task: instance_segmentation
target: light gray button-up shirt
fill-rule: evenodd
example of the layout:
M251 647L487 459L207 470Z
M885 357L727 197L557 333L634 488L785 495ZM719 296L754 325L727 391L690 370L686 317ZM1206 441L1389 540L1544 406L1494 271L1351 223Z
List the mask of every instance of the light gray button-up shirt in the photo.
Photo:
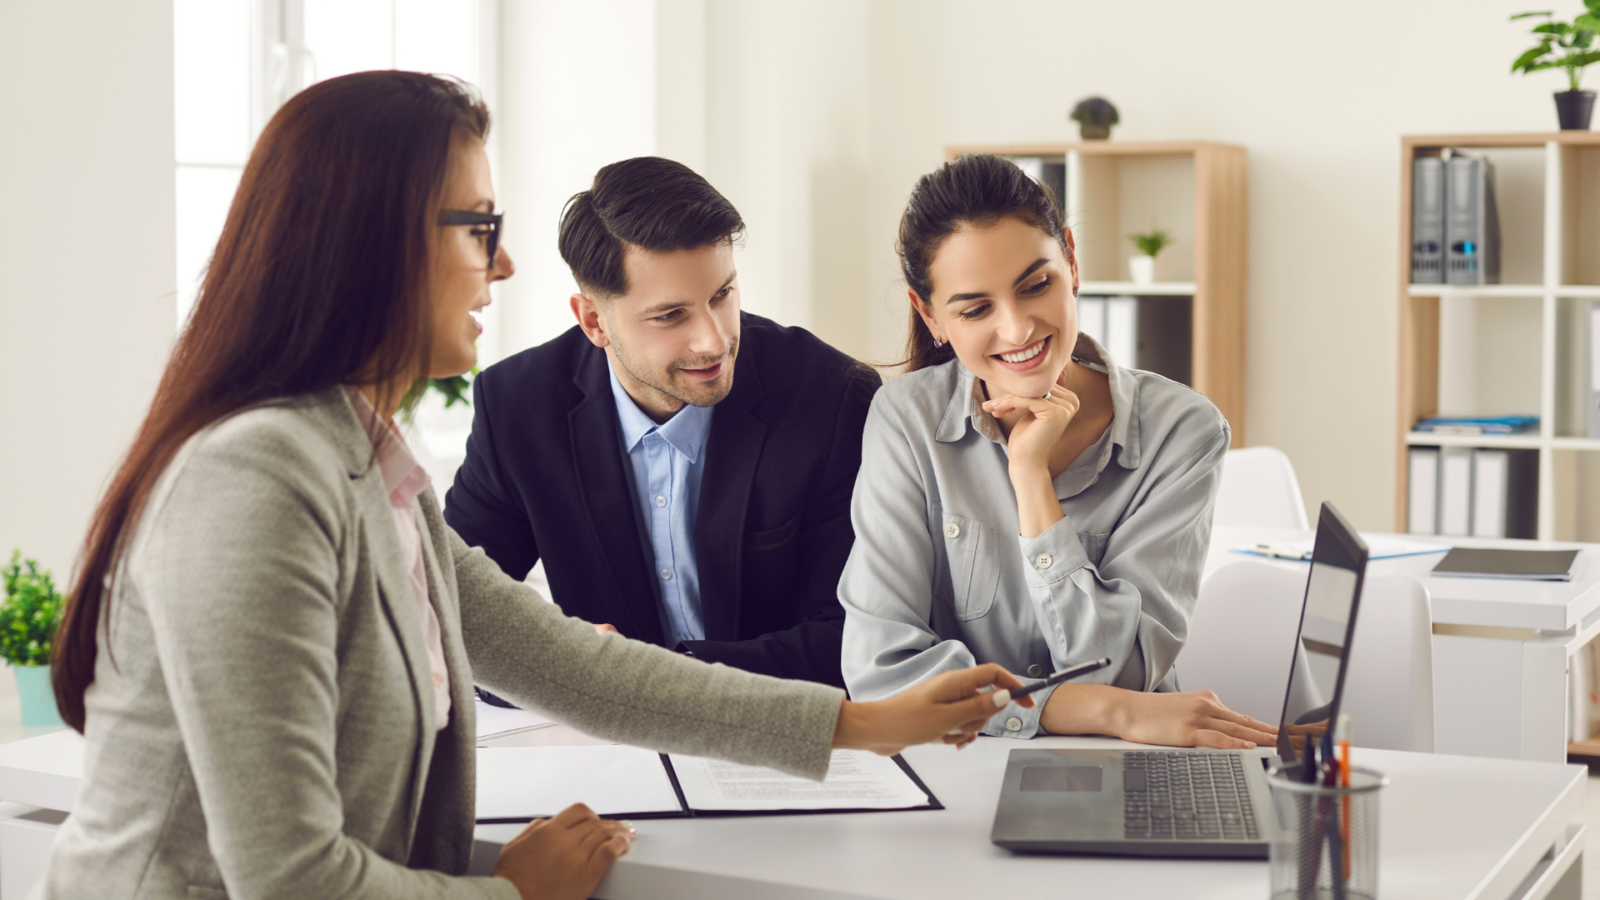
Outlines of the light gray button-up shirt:
M945 671L993 661L1025 679L1105 655L1114 663L1079 680L1152 691L1166 679L1187 635L1210 538L1213 504L1231 431L1219 411L1201 393L1152 373L1118 367L1098 343L1080 335L1074 357L1108 375L1114 416L1104 435L1053 481L1065 517L1036 538L1022 538L1003 434L982 407L981 385L957 360L888 381L875 397L865 427L862 462L851 505L856 541L840 582L839 597L846 611L842 656L843 676L854 700L877 700ZM1036 709L1012 705L986 727L985 734L1031 738L1051 689L1034 694Z

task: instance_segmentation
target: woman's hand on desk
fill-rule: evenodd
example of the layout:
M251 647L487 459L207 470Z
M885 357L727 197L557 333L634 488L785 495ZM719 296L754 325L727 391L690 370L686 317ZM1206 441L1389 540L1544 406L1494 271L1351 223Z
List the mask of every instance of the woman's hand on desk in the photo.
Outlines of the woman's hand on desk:
M1045 731L1055 734L1110 734L1132 742L1170 746L1246 749L1259 745L1273 746L1278 728L1227 708L1212 691L1169 693L1132 691L1104 685L1064 685L1057 688L1046 703L1040 722Z
M505 878L516 886L523 900L582 900L589 897L610 865L631 847L634 830L624 823L600 818L584 804L576 804L549 819L536 820L503 847L492 873L496 877Z
M1016 677L997 664L986 665L944 673L881 701L867 702L843 701L832 745L842 749L867 749L883 755L893 755L908 746L939 741L961 747L971 742L989 719L1010 703L1009 690L1023 686ZM1033 698L1025 696L1017 701L1020 706L1033 707Z

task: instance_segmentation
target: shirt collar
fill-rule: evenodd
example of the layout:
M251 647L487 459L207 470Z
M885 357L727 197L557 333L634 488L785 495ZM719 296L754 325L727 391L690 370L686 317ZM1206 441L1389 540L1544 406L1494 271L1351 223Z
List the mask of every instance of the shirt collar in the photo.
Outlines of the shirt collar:
M608 359L606 366L622 432L624 449L629 452L650 433L656 432L671 446L686 457L691 463L696 461L705 444L715 407L687 405L666 422L658 425L642 411L624 389Z
M403 437L394 429L380 420L372 405L355 386L346 385L345 389L359 421L371 441L376 452L376 460L392 505L400 507L409 507L418 494L427 486L430 480L425 470L410 450Z
M1113 417L1109 429L1113 445L1120 448L1117 460L1124 468L1135 469L1140 465L1139 427L1135 410L1137 402L1138 383L1131 373L1117 364L1103 346L1088 335L1080 333L1073 354L1079 362L1107 374L1113 406ZM975 376L958 361L952 361L959 373L953 393L935 433L935 438L942 442L956 442L966 434L969 423L977 433L997 443L1005 443L995 419L981 408L983 398L981 386Z

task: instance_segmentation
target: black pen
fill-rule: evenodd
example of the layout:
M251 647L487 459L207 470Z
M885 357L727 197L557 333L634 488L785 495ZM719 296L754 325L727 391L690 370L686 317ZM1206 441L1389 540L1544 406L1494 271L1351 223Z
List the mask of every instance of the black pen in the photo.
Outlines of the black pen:
M1063 669L1034 684L1010 691L1010 697L1014 700L1019 697L1030 694L1048 687L1056 685L1082 674L1088 673L1110 665L1112 659L1103 657Z

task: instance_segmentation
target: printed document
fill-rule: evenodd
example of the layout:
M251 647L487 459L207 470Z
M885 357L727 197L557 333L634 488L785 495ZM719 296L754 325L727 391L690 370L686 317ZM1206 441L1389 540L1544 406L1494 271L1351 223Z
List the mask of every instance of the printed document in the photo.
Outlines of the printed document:
M511 747L480 747L477 751L476 793L477 797L477 820L524 820L549 817L578 802L586 804L599 815L608 817L665 813L682 814L682 807L658 752L622 745Z
M489 738L524 732L557 724L543 715L531 711L494 706L486 703L480 699L474 699L476 740L482 741Z
M706 812L855 809L898 809L927 806L929 797L893 759L861 750L834 750L826 780L820 783L784 774L770 769L731 763L713 759L672 754L670 758L689 809Z

